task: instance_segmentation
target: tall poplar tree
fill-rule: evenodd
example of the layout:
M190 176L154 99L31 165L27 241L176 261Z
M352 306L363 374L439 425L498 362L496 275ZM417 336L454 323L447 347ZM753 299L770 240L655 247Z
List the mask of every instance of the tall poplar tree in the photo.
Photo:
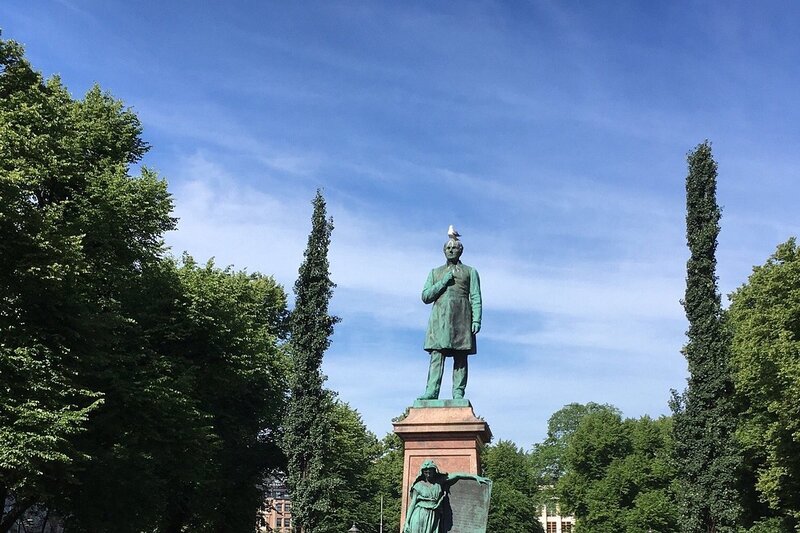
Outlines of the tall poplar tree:
M332 512L333 493L337 487L336 479L326 475L330 457L333 420L333 394L323 387L325 378L320 369L324 353L329 346L334 325L339 319L328 314L328 305L335 286L329 275L328 251L333 224L332 219L326 218L326 203L319 189L313 201L312 228L294 289L295 293L295 308L290 318L291 332L289 347L293 367L291 372L289 406L285 427L284 447L288 461L288 473L287 482L293 502L292 515L296 526L304 533L318 533L324 530L325 517Z
M683 350L688 363L689 376L687 389L680 395L674 392L671 404L674 414L675 457L680 486L681 514L681 530L687 532L725 533L735 531L741 512L737 488L741 459L735 439L736 419L732 380L729 366L730 342L723 323L724 319L717 283L715 256L719 231L720 210L716 200L717 165L712 156L710 143L706 140L687 156L689 170L686 182L687 205L686 226L690 257L687 263L687 285L683 304L689 324L688 341Z

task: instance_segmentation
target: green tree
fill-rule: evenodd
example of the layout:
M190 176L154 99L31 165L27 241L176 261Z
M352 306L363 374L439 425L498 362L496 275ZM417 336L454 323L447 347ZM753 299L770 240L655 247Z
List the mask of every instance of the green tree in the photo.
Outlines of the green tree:
M736 389L746 407L743 411L738 435L756 472L756 487L769 509L761 514L777 514L772 522L778 525L783 519L784 529L775 527L774 531L793 530L800 520L800 380L800 249L793 238L780 245L764 266L756 267L746 283L731 295L732 302L728 313L729 323L733 333L732 364Z
M565 512L574 513L579 531L609 533L623 531L633 533L645 533L650 530L664 533L677 531L677 514L672 487L675 475L671 462L671 421L667 418L653 420L648 417L623 420L619 414L609 410L593 412L583 418L571 438L564 456L566 473L556 485L559 502Z
M565 454L569 441L583 418L590 414L602 411L610 412L621 416L621 412L613 405L589 402L585 404L575 403L567 404L551 415L548 422L547 436L542 443L536 443L528 456L532 473L539 490L535 497L536 503L539 508L546 507L553 507L558 505L557 487L559 480L566 474Z
M340 532L345 531L355 522L364 533L378 533L379 518L373 506L379 488L378 481L371 473L372 467L381 455L381 447L375 435L368 431L361 418L360 414L345 403L336 401L333 411L333 435L324 474L328 481L334 488L331 504L332 510L318 527L320 531Z
M381 498L383 500L384 531L399 531L402 494L404 447L399 437L393 433L388 433L379 444L379 456L370 466L368 477L368 485L374 488L369 504L371 520L370 524L380 525ZM358 528L364 530L361 523ZM380 530L379 526L376 530Z
M128 320L116 329L114 353L104 358L82 360L82 373L104 391L105 402L80 439L80 448L86 452L86 459L80 462L79 487L67 493L61 507L69 512L68 529L79 531L133 531L167 529L164 517L170 513L173 494L182 494L184 485L197 485L202 481L212 458L211 449L219 444L213 430L211 419L203 410L195 394L191 373L164 348L170 335L181 336L173 327L178 319L177 307L184 294L174 263L163 261L143 269L137 288L119 298L121 312Z
M565 473L564 456L571 437L584 417L597 412L606 411L621 415L620 411L614 406L607 404L598 404L594 402L589 402L585 404L571 403L566 405L551 415L548 421L547 436L543 442L535 444L529 457L534 474L537 479L536 483L544 490L543 496L549 499L553 496L549 491Z
M687 238L690 255L687 265L687 284L683 303L689 324L688 341L683 351L688 363L688 386L683 394L674 393L671 405L674 415L675 457L679 472L683 531L724 533L736 530L742 512L738 487L742 464L741 454L735 439L737 411L734 401L729 357L729 337L724 326L716 273L716 252L720 213L716 200L717 165L712 156L710 143L706 141L688 155L688 173L686 181L687 213L686 218Z
M323 356L329 345L334 326L338 319L328 314L328 305L335 286L329 275L328 251L333 224L332 219L326 219L326 204L321 192L317 191L313 204L312 227L304 257L295 286L295 307L290 318L291 330L289 348L292 365L288 414L285 423L284 449L288 460L288 473L287 482L293 502L293 518L302 533L320 533L326 517L333 511L334 492L337 488L335 481L325 476L326 466L333 458L325 456L332 438L333 424L333 401L331 393L324 388L324 377L320 369Z
M283 466L283 456L277 446L286 388L286 362L278 347L287 296L271 277L217 268L210 262L202 266L186 255L181 266L167 259L158 264L159 276L149 275L128 331L119 336L119 358L102 367L105 377L106 401L96 421L83 436L88 456L79 475L81 488L69 495L70 528L79 531L191 531L252 530L263 498L256 485L265 476Z
M196 531L202 526L209 531L252 531L263 496L257 488L258 481L285 465L279 446L280 426L285 413L286 371L287 361L277 346L285 331L286 294L271 276L216 268L211 261L201 268L186 255L178 273L184 295L178 310L174 330L181 333L179 338L168 340L162 351L174 362L176 382L179 376L191 376L191 397L211 425L214 445L205 448L211 454L199 483L191 484L192 478L181 479L179 487L169 487L170 507L165 517L176 532L189 525ZM195 501L194 507L187 506L186 501Z
M487 531L492 533L509 531L538 533L542 531L542 527L538 520L537 514L536 496L538 488L531 471L527 455L511 441L501 440L495 444L486 447L481 455L483 475L492 480L492 494L488 520Z
M95 87L80 101L73 100L56 77L45 82L24 58L22 48L12 41L0 41L0 335L0 368L5 386L0 402L0 497L9 496L15 505L3 511L0 531L5 531L32 502L57 507L74 486L77 465L87 458L76 442L107 398L104 387L84 371L93 362L116 358L117 329L129 320L120 310L120 297L146 266L156 261L163 247L162 233L175 227L170 215L171 201L164 182L146 168L139 177L128 176L129 164L139 161L148 147L140 138L141 127L135 115Z
M74 100L56 78L46 81L29 66L17 44L0 40L0 336L0 369L4 384L0 399L0 498L4 503L0 531L7 531L30 504L68 516L70 531L211 531L252 529L260 500L255 483L265 473L282 465L283 457L277 447L286 390L286 364L277 345L284 334L287 295L271 278L196 265L188 256L181 267L165 256L162 234L176 226L165 182L145 167L139 176L129 176L130 165L139 161L147 150L136 115L95 86L82 100Z

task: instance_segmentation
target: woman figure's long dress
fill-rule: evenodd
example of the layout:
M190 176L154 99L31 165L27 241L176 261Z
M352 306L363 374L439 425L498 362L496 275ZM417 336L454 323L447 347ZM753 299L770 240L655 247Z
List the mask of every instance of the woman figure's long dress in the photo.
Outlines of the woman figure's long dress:
M442 486L437 483L427 483L423 481L418 481L413 486L412 490L416 492L416 503L414 507L411 511L410 528L410 533L439 533L441 512L439 508L442 502L443 490Z

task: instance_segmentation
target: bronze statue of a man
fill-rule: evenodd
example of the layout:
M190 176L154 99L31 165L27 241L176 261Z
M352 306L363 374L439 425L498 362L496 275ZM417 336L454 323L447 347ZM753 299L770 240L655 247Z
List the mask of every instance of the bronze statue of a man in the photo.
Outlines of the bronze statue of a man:
M432 270L429 274L422 292L422 299L425 304L433 304L426 335L424 349L429 352L431 357L426 390L419 400L438 399L444 368L444 358L453 357L453 399L460 399L464 397L468 376L468 356L476 353L476 334L480 331L482 307L479 276L475 269L461 263L460 258L463 252L463 245L458 239L459 235L451 226L448 234L450 238L444 246L445 264Z

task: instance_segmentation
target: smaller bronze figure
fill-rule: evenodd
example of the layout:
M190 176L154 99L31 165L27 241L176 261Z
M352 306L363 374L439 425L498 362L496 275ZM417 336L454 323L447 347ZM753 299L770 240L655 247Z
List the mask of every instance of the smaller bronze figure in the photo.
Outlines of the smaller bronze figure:
M488 483L488 479L480 476L463 473L456 473L448 474L440 472L434 461L426 460L421 466L419 474L410 489L410 498L406 513L406 517L403 533L439 533L443 530L442 526L446 523L452 523L452 517L447 516L449 509L447 497L450 487L460 479L473 479L481 483Z

